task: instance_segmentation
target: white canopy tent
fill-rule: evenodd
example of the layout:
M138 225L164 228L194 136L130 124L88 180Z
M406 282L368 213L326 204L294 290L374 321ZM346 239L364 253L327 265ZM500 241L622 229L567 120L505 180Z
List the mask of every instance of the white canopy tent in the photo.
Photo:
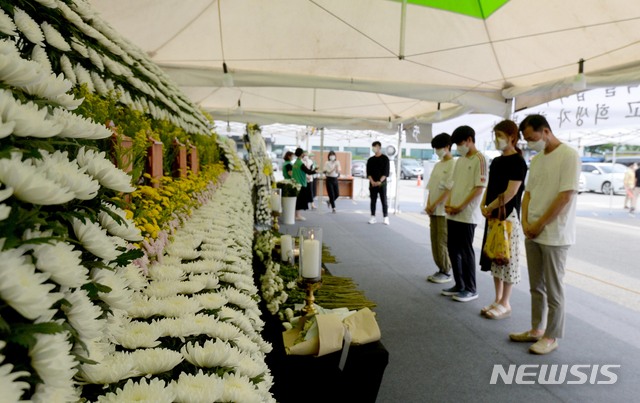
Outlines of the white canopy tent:
M429 0L186 0L112 0L107 2L92 0L92 6L118 31L149 54L195 102L219 120L261 123L292 123L318 127L396 132L396 124L436 123L467 113L483 113L508 117L514 108L532 107L585 89L640 83L640 8L634 0L461 0L457 1ZM578 76L580 64L584 67L584 76Z

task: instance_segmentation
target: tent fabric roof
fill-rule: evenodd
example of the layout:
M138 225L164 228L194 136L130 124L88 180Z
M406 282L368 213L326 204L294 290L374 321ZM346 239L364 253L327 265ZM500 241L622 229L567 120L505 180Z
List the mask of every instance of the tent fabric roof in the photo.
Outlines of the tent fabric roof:
M578 92L573 82L583 58L588 89L640 82L640 9L633 0L510 0L494 7L481 18L423 5L430 2L444 4L437 0L394 1L384 0L192 0L185 2L178 0L112 0L108 2L91 0L92 6L118 31L149 54L178 84L187 95L217 119L261 123L298 123L312 126L389 131L394 123L433 123L466 113L485 113L507 117L513 108L530 107ZM233 86L224 86L223 61L233 79ZM477 3L482 11L485 1L475 0L467 3Z

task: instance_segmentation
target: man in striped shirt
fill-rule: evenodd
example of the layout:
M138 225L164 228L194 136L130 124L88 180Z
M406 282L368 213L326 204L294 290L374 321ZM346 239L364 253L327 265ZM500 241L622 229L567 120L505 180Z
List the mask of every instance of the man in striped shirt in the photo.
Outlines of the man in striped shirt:
M457 151L460 155L456 163L453 174L453 185L448 200L445 205L445 211L447 215L448 245L448 250L455 282L453 287L443 290L442 294L460 302L467 302L479 297L476 288L476 261L473 246L474 233L476 225L481 222L482 216L479 207L484 189L487 185L488 179L486 158L475 147L475 132L470 126L460 126L452 133L452 143L457 145Z

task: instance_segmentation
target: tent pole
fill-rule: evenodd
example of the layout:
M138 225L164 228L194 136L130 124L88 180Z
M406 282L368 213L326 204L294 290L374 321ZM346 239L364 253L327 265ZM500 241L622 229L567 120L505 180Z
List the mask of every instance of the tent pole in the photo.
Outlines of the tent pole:
M611 167L611 190L609 194L609 214L611 215L612 213L613 195L615 191L613 180L613 169L616 162L616 158L617 144L613 144L613 153Z
M399 50L398 59L403 60L405 56L405 42L406 20L406 12L407 0L402 0L401 10L400 33L400 37Z
M323 170L324 144L324 128L320 128L320 153L318 162L318 166L320 174L318 174L318 179L321 179L318 188L318 192L317 196L319 205L324 205L322 198L323 198L323 190L325 185L326 179L326 175L322 174Z
M401 158L401 153L402 149L401 148L402 132L405 128L401 122L398 126L398 146L397 151L395 179L396 181L395 186L396 188L394 200L394 214L399 215L399 184L400 180Z

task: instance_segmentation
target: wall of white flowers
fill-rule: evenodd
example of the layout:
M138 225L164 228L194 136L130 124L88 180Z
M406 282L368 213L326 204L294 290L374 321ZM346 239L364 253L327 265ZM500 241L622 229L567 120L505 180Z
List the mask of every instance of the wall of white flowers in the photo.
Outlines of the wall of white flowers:
M113 134L103 123L75 113L85 100L77 96L79 86L89 93L106 97L116 93L120 104L158 121L166 121L190 134L209 134L207 119L147 56L101 20L84 0L0 0L0 401L68 402L79 401L150 401L154 402L271 401L272 378L264 360L271 347L260 335L262 326L251 265L254 209L251 199L252 178L226 139L216 139L230 170L193 197L198 200L189 217L177 217L164 251L157 256L157 262L142 269L135 262L141 258L141 233L123 208L123 195L136 190L130 176L115 166L107 152L96 146Z

